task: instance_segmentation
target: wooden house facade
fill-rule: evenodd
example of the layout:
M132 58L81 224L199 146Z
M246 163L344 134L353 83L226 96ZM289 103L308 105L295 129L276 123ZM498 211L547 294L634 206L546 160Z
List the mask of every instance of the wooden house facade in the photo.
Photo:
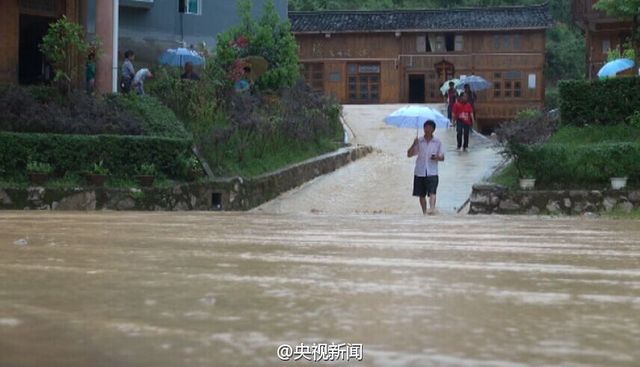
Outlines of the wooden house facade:
M608 52L612 49L617 48L621 49L632 34L633 24L632 20L628 19L621 19L608 16L605 12L594 9L593 6L599 0L572 0L572 17L577 26L581 29L585 36L586 48L586 69L585 74L589 80L597 77L597 73L603 65L607 62ZM627 73L633 74L635 70L629 70Z
M492 84L492 88L478 93L477 114L485 128L510 118L523 109L544 107L545 32L553 23L548 7L544 4L535 6L389 11L352 11L290 12L289 16L294 34L299 44L299 54L305 79L313 87L335 96L343 103L441 103L445 99L439 89L444 81L466 75L480 75Z
M51 71L38 47L47 31L49 24L64 15L71 21L78 23L82 23L84 8L83 1L79 0L0 0L1 5L0 20L0 83L19 83L27 84L36 83L50 77Z

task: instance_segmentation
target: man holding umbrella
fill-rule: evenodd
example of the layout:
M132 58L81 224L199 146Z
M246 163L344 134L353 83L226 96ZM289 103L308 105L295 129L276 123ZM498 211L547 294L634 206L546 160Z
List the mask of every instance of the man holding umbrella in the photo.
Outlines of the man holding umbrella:
M407 152L407 157L417 156L415 165L414 176L413 195L418 197L423 214L427 214L432 215L436 213L436 194L439 181L438 172L438 161L444 161L444 154L441 141L433 135L436 128L436 123L432 120L428 120L423 124L424 133L424 137L416 137L413 143ZM427 206L426 197L429 196L429 208L427 211Z

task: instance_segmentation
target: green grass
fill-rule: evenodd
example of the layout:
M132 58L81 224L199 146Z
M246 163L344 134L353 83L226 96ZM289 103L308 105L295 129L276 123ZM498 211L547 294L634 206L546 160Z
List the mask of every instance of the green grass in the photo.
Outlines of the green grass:
M232 176L253 177L280 169L292 164L296 163L336 150L342 146L342 142L330 139L322 139L317 143L308 145L303 147L282 145L277 149L273 149L260 157L253 157L241 162L234 159L227 159L214 169L219 174L226 176Z
M610 212L604 213L602 214L606 217L614 219L622 219L629 220L627 219L636 220L640 220L640 208L636 208L631 211L632 212L627 213L621 210L617 209Z
M511 188L518 187L519 183L518 176L515 166L511 163L510 163L505 166L497 171L489 178L489 181L497 184Z
M563 126L550 138L549 143L554 144L564 144L575 145L588 144L602 142L631 142L640 140L640 129L631 126L626 124L621 124L617 125L605 126L596 125L581 127Z

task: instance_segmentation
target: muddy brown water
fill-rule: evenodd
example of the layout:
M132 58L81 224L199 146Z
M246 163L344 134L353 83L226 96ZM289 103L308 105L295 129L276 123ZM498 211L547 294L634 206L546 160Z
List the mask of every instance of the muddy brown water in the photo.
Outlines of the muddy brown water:
M345 363L298 363L278 361L275 351L280 344L363 343L363 361L348 365L382 366L638 366L640 359L640 228L638 222L569 218L435 216L224 213L78 213L0 212L0 367L171 366L246 366L341 365Z

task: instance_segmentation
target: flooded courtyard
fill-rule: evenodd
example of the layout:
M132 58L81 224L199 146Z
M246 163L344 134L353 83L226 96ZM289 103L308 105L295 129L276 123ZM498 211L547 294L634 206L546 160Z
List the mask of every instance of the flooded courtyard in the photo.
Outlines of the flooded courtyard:
M277 346L322 343L362 343L362 361L351 361L349 365L392 367L397 366L637 366L640 360L640 227L636 222L562 218L387 215L357 215L226 213L82 213L0 212L0 367L61 366L245 366L342 365L346 362L283 362L277 358Z
M259 207L254 211L268 213L294 213L305 212L341 214L366 213L405 214L414 214L420 212L418 200L412 196L412 189L415 158L407 158L406 153L416 135L416 130L399 128L387 125L383 122L383 118L405 104L387 104L385 105L345 105L343 113L347 124L353 133L352 143L372 146L376 152L337 171L320 177ZM479 134L470 134L470 151L465 153L456 151L456 133L454 128L436 129L435 136L442 141L445 154L445 161L439 163L440 184L438 190L438 207L441 212L454 213L463 205L470 195L472 185L489 176L502 160L497 152L493 141ZM446 111L444 104L431 104L433 108Z

